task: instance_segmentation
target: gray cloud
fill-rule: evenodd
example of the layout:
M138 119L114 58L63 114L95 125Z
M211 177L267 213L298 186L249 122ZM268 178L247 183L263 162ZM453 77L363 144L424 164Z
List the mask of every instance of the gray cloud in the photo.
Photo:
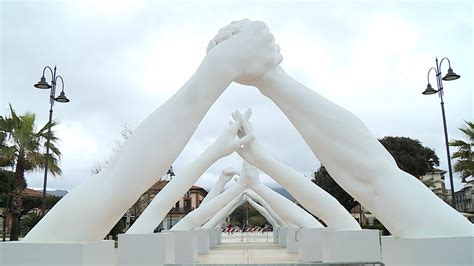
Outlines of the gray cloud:
M425 145L435 149L441 160L441 168L447 169L439 103L436 96L427 97L420 95L426 84L426 72L433 63L435 56L450 56L455 70L463 76L460 80L446 84L446 108L450 137L458 139L461 135L457 130L467 118L472 120L472 45L471 6L466 3L434 3L429 6L405 3L377 4L321 3L282 3L202 4L119 1L108 5L89 2L1 2L1 112L6 113L10 101L20 114L27 110L37 113L40 125L47 121L48 93L31 87L39 79L43 65L57 64L66 84L66 94L72 99L68 105L56 104L53 115L63 123L57 130L63 141L62 177L49 181L49 187L71 189L88 176L94 161L102 159L109 154L123 124L137 125L185 82L204 56L207 42L220 28L232 20L246 17L267 21L282 49L285 69L298 80L359 116L376 137L395 135L417 138ZM254 88L232 84L212 107L187 145L174 164L177 172L198 155L226 127L232 110L254 109L253 123L265 146L280 160L306 175L317 169L319 163L297 132L277 107ZM218 161L197 183L209 187L222 168L228 165L240 167L241 160L236 154ZM42 183L41 173L29 173L28 178L29 186L40 187Z

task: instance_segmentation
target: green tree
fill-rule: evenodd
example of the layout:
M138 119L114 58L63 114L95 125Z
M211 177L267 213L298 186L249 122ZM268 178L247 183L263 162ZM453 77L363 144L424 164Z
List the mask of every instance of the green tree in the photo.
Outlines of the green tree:
M266 223L267 223L266 219L254 208L248 203L244 203L244 204L235 209L233 213L230 216L232 225L237 225L243 227L247 222L247 216L248 218L248 222L249 226L262 226Z
M20 229L22 234L25 235L42 219L41 215L34 213L30 213L24 218L26 219L22 219L20 223Z
M253 217L249 217L249 226L256 226L263 227L267 222L267 221L264 217L260 216L251 216Z
M457 160L454 165L454 171L461 174L462 182L466 182L466 178L473 176L474 170L474 154L472 148L474 145L474 122L465 121L467 127L458 129L464 134L464 140L454 140L449 143L449 145L457 148L457 151L453 153L452 157Z
M28 214L31 211L35 209L40 209L42 205L42 199L41 197L29 196L23 196L22 199L22 207L20 219L21 221L21 217ZM48 210L52 208L61 198L61 197L51 195L47 195L45 199L45 209Z
M327 171L325 167L321 166L315 173L312 181L320 187L326 191L339 201L344 208L350 212L352 208L358 205L358 202L350 195L343 189L337 184Z
M397 137L387 136L378 141L389 151L394 158L399 168L404 171L418 178L434 168L433 167L439 165L439 159L433 150L427 147L423 146L419 140L413 139L406 137Z
M12 181L14 176L14 172L9 171L0 169L0 193L5 194L7 193L11 193L12 189Z
M45 140L47 139L49 123L44 126L40 130L36 130L35 121L35 114L27 112L19 117L10 104L10 113L8 117L0 117L0 128L2 145L0 151L0 161L3 166L10 166L14 167L14 175L12 197L11 201L12 205L12 219L10 240L18 240L19 230L19 220L21 215L22 205L22 198L21 194L26 186L26 181L24 175L25 171L38 170L44 169L45 161L48 163L49 172L55 175L61 174L61 170L58 165L60 152L56 145L57 139L53 131L51 131L49 148L51 152L47 157L41 150L46 146ZM57 122L52 122L51 127L57 126Z
M108 234L109 235L111 235L113 239L117 241L118 239L118 234L123 233L126 227L126 223L124 218L122 217L110 231Z

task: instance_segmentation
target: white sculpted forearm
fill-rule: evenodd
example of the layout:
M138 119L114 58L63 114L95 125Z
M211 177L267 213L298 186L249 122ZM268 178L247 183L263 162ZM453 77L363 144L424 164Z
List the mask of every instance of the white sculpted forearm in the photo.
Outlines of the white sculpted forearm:
M403 237L465 236L473 234L473 226L468 220L438 197L429 189L417 179L399 169L390 153L386 150L355 115L335 104L291 78L278 66L265 82L261 83L261 91L275 102L278 107L282 110L302 136L311 149L338 184L374 214L388 229L394 236ZM429 219L400 219L400 217L429 217ZM410 199L417 197L416 202ZM397 192L403 192L403 197Z
M25 242L93 241L102 239L107 234L117 221L136 200L143 193L156 182L156 177L163 175L186 144L207 111L215 100L231 82L227 77L216 74L205 61L189 81L173 96L155 111L138 126L110 164L98 175L91 177L76 188L59 202L29 233L25 238ZM84 223L81 227L77 228L77 217L81 217ZM74 209L74 216L69 212ZM140 163L135 162L139 157ZM104 209L103 205L110 206ZM78 230L70 230L76 227Z
M208 221L202 226L202 228L207 229L213 228L219 224L221 222L228 216L238 207L243 204L244 200L242 199L242 195L239 195L239 196L226 205L225 207L220 210Z
M335 198L305 177L299 173L275 159L271 159L259 165L260 169L266 173L290 192L298 202L314 215L323 220L329 228L339 230L355 230L360 229L360 226L352 216Z

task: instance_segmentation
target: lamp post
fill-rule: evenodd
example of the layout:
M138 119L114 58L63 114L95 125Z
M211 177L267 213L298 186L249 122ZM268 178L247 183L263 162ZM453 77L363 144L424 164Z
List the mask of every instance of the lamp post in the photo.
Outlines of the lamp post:
M428 82L427 87L422 93L424 95L431 95L437 93L440 99L440 103L441 107L443 124L444 130L444 134L447 154L448 170L450 182L451 196L451 204L454 209L456 209L453 180L451 161L448 136L444 105L443 97L444 93L442 81L449 81L458 79L461 76L455 73L454 73L451 67L450 60L445 56L438 64L438 58L435 59L436 67L431 67L428 72L427 78ZM436 90L431 86L429 78L432 70L434 70L436 75L437 86L438 90ZM447 60L449 68L447 74L441 78L441 66L444 60Z
M43 217L45 213L46 201L46 188L47 184L48 162L51 132L52 118L54 102L66 103L70 101L65 95L64 90L64 81L62 77L56 73L57 67L55 66L53 71L49 66L44 67L42 76L39 82L33 86L39 89L50 89L50 104L49 117L47 137L46 144L46 150L44 166L45 170L44 175L43 189L42 196L42 201L41 214ZM60 94L56 98L56 86L58 79L61 81L62 87ZM51 81L51 85L46 81L45 76L45 72L47 68L50 72L52 77Z

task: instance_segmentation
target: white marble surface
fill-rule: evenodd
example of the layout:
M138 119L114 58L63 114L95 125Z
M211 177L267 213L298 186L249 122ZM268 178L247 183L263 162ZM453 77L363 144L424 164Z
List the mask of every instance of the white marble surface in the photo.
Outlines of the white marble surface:
M27 243L21 242L0 242L0 265L5 266L47 266L56 265L79 266L116 266L116 259L114 245L114 241L101 241L81 243Z
M363 230L345 231L324 230L321 235L322 239L322 261L330 263L357 262L381 262L380 234L379 230L375 230L361 229Z
M158 264L173 263L175 262L175 250L174 235L169 233L155 233L151 234L120 234L118 244L118 266L131 266L133 265L150 266Z
M382 248L382 255L383 261L387 266L402 265L418 265L422 264L429 265L466 265L474 265L474 237L453 237L437 238L411 239L397 238L390 236L384 236L381 238Z

